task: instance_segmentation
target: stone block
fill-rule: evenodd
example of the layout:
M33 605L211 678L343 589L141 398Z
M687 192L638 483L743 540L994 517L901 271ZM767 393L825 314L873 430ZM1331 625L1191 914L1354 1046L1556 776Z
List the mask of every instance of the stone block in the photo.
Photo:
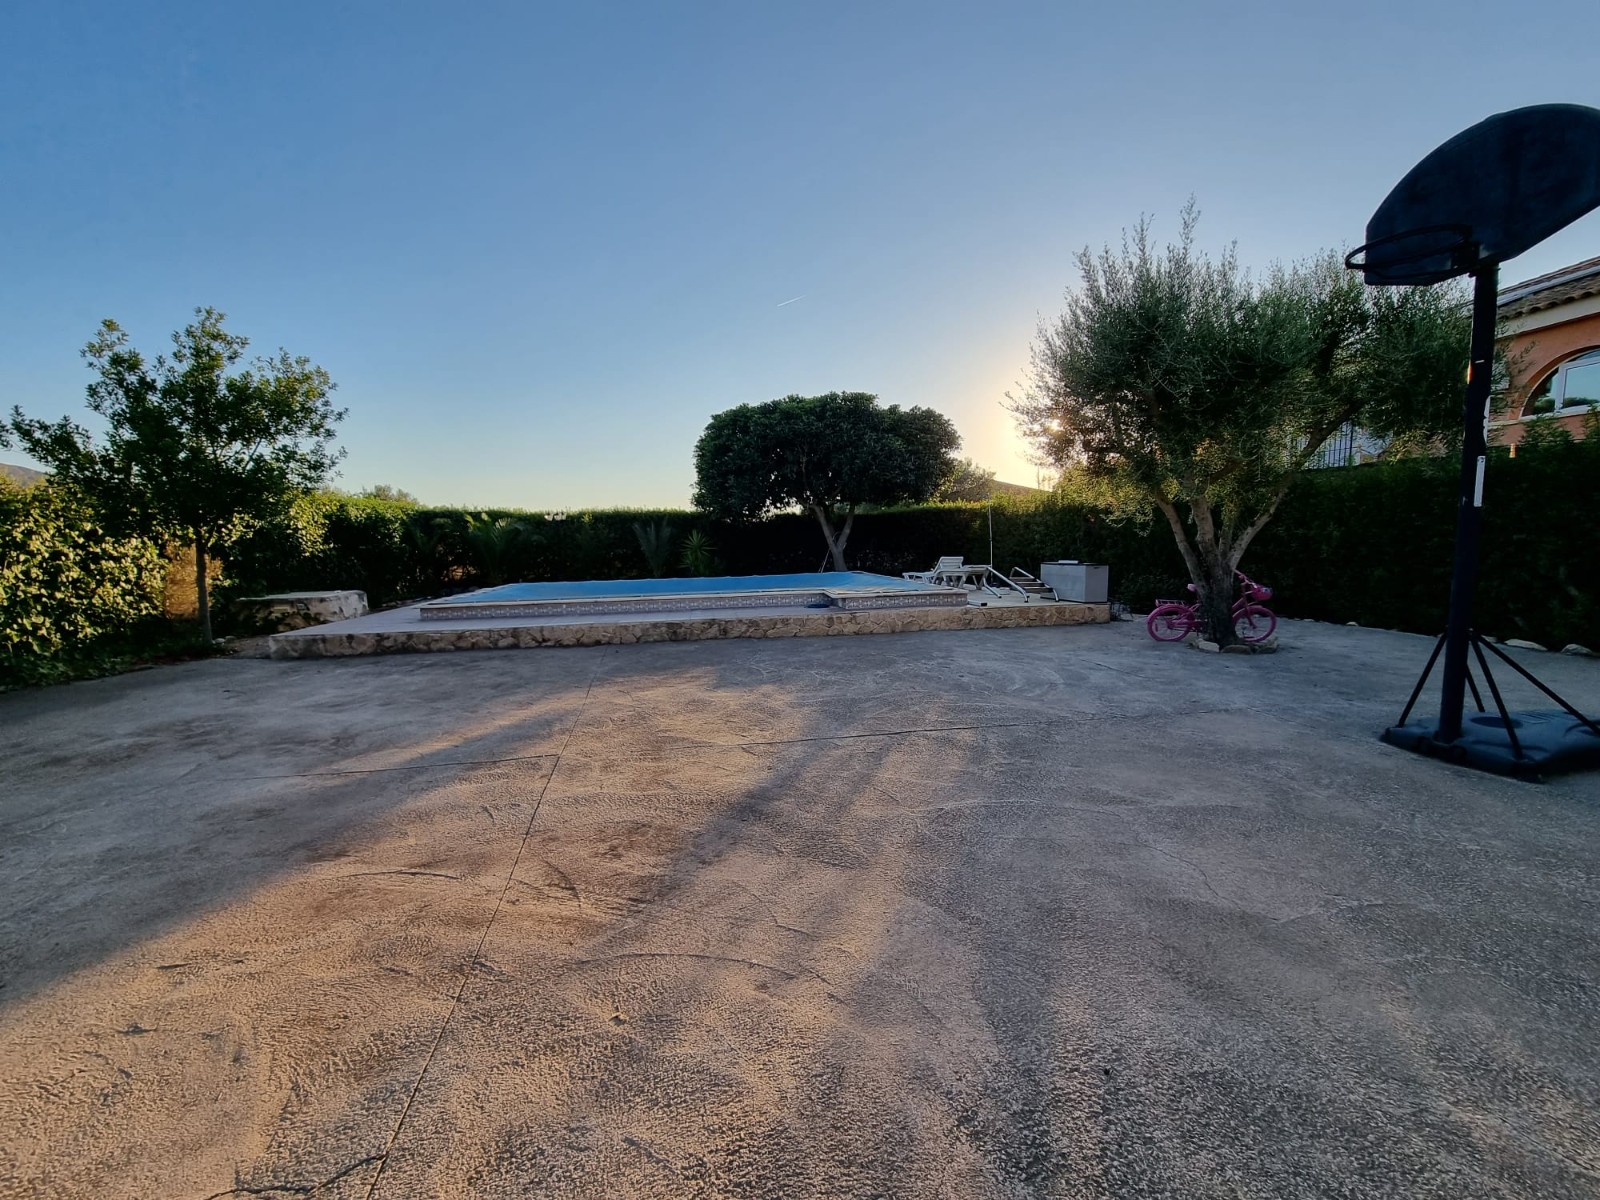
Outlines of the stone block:
M282 632L363 616L369 612L365 594L360 590L283 593L241 598L233 604L240 620L267 631Z

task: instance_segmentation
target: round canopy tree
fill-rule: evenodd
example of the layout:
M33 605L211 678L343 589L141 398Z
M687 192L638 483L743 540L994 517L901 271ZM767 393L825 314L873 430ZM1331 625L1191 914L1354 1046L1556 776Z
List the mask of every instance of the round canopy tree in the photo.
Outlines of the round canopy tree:
M1367 289L1331 255L1252 280L1230 251L1215 262L1194 249L1195 210L1186 209L1180 242L1161 251L1151 245L1148 222L1137 226L1119 251L1079 255L1082 283L1057 321L1040 326L1028 381L1010 405L1043 457L1082 480L1097 481L1123 505L1159 510L1168 522L1198 592L1206 635L1221 645L1235 640L1231 610L1238 564L1301 471L1331 435L1350 421L1377 435L1429 443L1459 435L1460 396L1467 355L1468 313L1454 288Z
M116 322L108 319L82 353L97 376L88 389L88 408L103 420L107 431L100 443L69 417L54 423L28 418L18 408L0 428L0 444L13 438L64 482L92 499L102 519L112 526L193 541L199 621L204 638L211 639L208 587L208 556L245 522L264 519L283 509L296 493L321 484L343 453L333 445L335 424L345 415L329 399L335 386L325 370L284 351L230 374L242 358L249 340L224 329L224 313L202 307L191 324L174 334L171 354L147 361Z
M951 473L960 440L951 421L940 413L920 407L879 406L871 393L834 393L811 397L793 395L756 405L742 405L715 415L697 443L695 506L718 517L750 520L797 507L816 515L835 570L846 571L845 550L855 514L861 506L925 502Z

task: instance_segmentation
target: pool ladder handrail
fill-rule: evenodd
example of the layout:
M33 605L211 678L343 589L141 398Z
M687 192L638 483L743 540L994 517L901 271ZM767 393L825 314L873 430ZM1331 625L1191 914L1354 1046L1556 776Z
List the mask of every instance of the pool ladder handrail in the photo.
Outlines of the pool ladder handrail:
M991 584L990 577L1014 592L1021 594L1025 602L1031 602L1034 598L1050 595L1049 589L1036 579L1020 568L1013 568L1010 575L1002 574L990 566L980 584L982 588L998 598L1003 594ZM1019 577L1027 582L1019 582Z

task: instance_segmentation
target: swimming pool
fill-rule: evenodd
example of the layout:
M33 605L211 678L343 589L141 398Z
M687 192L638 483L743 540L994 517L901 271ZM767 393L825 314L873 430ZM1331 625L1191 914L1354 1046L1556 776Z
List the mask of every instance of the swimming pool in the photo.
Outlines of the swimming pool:
M959 606L967 603L966 591L860 571L750 576L586 581L510 584L424 603L419 614L423 621L489 617L557 616L646 612L672 612L775 607L830 607L848 611L876 608Z

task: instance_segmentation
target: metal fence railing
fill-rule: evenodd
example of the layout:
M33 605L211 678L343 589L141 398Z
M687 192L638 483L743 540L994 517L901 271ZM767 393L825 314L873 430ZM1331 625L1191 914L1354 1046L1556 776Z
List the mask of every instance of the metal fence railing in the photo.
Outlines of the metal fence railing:
M1348 466L1370 461L1378 457L1387 445L1387 440L1372 435L1348 422L1336 431L1306 462L1307 469L1315 469Z

